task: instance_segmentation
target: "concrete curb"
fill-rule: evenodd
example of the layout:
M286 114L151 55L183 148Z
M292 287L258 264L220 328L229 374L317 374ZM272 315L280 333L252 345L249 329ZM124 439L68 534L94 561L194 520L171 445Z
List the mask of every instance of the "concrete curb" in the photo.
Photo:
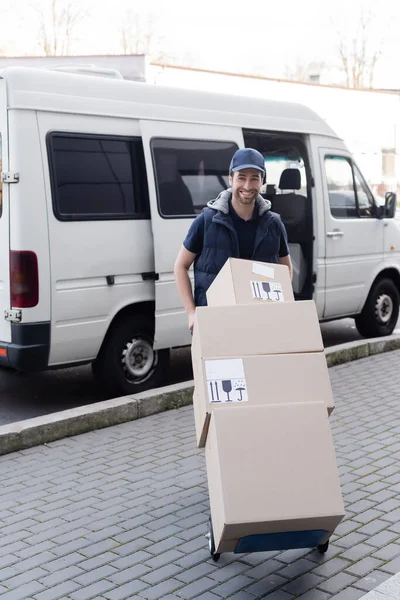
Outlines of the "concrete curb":
M193 389L193 381L191 381L152 390L135 395L121 397L50 414L5 425L0 427L0 455L9 453L68 437L134 420L169 410L178 408L192 403Z
M2 455L64 438L119 424L192 404L193 390L193 381L190 381L144 392L140 394L107 400L93 404L0 426L0 455ZM389 351L400 349L400 336L388 336L388 337L348 343L329 348L325 350L328 366L330 367Z
M395 350L400 349L400 335L394 335L385 337L377 338L347 343L328 348L325 351L328 367L336 366L345 363L382 353Z

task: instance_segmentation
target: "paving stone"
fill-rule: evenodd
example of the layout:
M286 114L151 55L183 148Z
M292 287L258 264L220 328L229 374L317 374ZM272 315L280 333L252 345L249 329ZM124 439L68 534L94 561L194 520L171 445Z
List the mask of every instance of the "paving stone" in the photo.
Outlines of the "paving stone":
M353 561L360 560L360 559L365 557L365 556L375 551L373 547L363 543L360 543L347 550L341 554L341 557Z
M369 509L369 510L362 512L358 514L353 517L353 520L364 524L383 516L383 515L382 511L374 509Z
M392 576L390 573L383 572L382 570L378 570L370 573L364 577L355 582L354 587L360 588L366 592L371 590L378 586Z
M196 600L221 600L221 597L211 592L204 592L206 593L199 595L201 596L196 596ZM249 599L252 600L254 600L254 595L253 597ZM177 599L181 598L178 596L176 596ZM230 597L230 600L231 600L232 597Z
M191 553L187 555L183 555L182 558L175 559L176 564L185 568L189 568L194 565L198 564L210 558L209 549L203 548ZM146 564L149 564L149 561L146 561Z
M216 594L224 599L236 592L243 590L247 586L254 583L254 580L244 575L239 575L218 586L214 587L212 591Z
M347 534L354 530L359 528L360 524L351 520L347 520L349 521L342 521L336 529L335 531L335 535L339 537L343 537Z
M310 549L290 549L292 550L287 550L280 553L277 557L278 560L287 564L291 563L300 558L310 553Z
M296 600L329 600L331 597L331 595L321 590L317 589L313 589L308 591L301 595L296 597Z
M400 570L400 556L386 563L381 567L381 570L386 571L393 574L397 574Z
M324 591L334 594L349 586L355 582L357 578L353 576L346 573L340 573L325 581L320 583L318 587Z
M1 596L2 600L22 600L26 598L29 598L33 595L35 595L42 590L44 586L38 583L39 582L32 581L17 588L13 590L8 591L4 586L0 586Z
M364 576L368 573L380 568L382 561L375 558L369 556L346 568L346 572L350 573L351 575ZM373 554L376 558L377 553Z
M281 569L285 567L285 564L273 559L270 559L250 569L245 571L246 576L251 577L257 580L259 580L274 572L278 573ZM294 566L297 563L293 563ZM315 567L315 564L312 565Z
M380 532L373 536L368 539L368 544L374 546L378 548L382 547L388 544L394 540L399 538L399 534L386 530Z
M338 557L335 557L325 562L316 568L314 568L313 573L320 576L325 577L330 577L335 574L342 571L352 564L348 561Z
M121 600L137 598L139 596L133 595L138 593L142 594L145 590L148 584L145 584L139 580L131 580L129 582L109 590L103 592L101 598L105 598L108 600Z
M255 596L243 590L229 597L229 600L255 600ZM285 592L278 591L268 595L268 600L293 600L293 596L285 593ZM202 596L195 599L197 600L201 600ZM215 596L219 600L220 600L220 596Z
M400 555L400 545L396 543L392 543L383 547L379 550L375 552L374 551L373 557L387 561L388 561L394 558L399 555Z
M271 574L265 578L249 586L245 591L249 593L259 597L263 597L270 592L283 585L288 582L286 579L280 576L275 574ZM287 590L288 593L291 593L290 590Z
M343 548L350 548L362 542L367 539L368 535L363 535L357 532L353 531L353 532L345 536L340 538L335 541L335 544Z
M378 510L385 512L389 512L398 508L399 506L399 499L397 498L391 498L389 499L380 503L378 508L380 509Z
M37 594L35 594L35 600L56 600L60 598L64 597L77 590L81 586L77 582L71 581L65 581L63 582Z
M299 595L315 587L323 582L323 578L312 573L307 573L296 579L287 585L284 586L283 590L296 595Z
M391 523L388 528L389 531L395 532L399 534L400 536L400 522L395 522L397 523Z
M349 587L344 590L333 596L332 596L330 600L357 600L362 597L363 593L359 590L355 588L351 587Z
M311 570L315 569L315 564L307 559L300 559L295 562L285 567L278 571L278 574L288 579L293 579Z
M39 566L28 571L22 573L18 573L12 577L6 580L0 580L3 584L6 581L7 588L13 589L18 587L26 583L39 579L49 573Z
M215 580L207 577L203 577L179 589L179 595L181 598L188 599L199 595L202 593L215 587ZM170 579L163 583L168 583L173 580ZM179 582L180 586L183 583Z
M46 576L42 577L38 581L47 587L51 588L62 582L73 579L81 574L85 573L85 571L76 566L71 566L59 570L51 574L46 573Z
M192 568L183 570L182 567L177 567L175 564L176 569L175 573L172 573L177 579L185 583L188 583L194 580L202 577L206 575L213 577L213 572L219 572L218 568L213 564L205 563L200 564Z

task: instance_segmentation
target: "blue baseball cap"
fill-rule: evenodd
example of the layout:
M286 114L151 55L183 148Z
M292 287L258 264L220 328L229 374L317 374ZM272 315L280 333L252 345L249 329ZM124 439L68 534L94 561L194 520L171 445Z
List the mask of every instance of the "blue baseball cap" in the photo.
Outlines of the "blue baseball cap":
M262 154L256 150L252 148L246 148L244 149L240 149L235 152L230 163L229 172L235 172L243 169L250 168L256 169L265 173L265 163L264 158Z

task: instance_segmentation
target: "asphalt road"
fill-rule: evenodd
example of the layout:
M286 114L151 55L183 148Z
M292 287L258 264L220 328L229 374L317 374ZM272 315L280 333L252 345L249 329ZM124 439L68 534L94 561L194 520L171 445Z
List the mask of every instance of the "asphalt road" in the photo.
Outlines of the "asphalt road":
M58 370L26 375L0 369L0 425L100 401L106 398L92 376L90 365L82 367ZM321 324L321 328L325 347L336 345L351 341L362 339L356 330L352 318ZM171 367L166 385L192 379L192 373L189 348L172 351Z

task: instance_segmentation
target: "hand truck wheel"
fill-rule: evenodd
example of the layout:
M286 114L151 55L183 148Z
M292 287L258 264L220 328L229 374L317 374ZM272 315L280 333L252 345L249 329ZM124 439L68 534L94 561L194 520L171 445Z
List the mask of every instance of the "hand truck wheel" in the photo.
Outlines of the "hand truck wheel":
M209 520L209 529L208 538L209 548L210 554L212 559L216 562L218 561L220 557L220 553L216 553L215 550L215 544L212 525L211 518Z
M327 551L329 547L329 540L322 544L318 545L317 548L319 553L321 554L325 554Z

